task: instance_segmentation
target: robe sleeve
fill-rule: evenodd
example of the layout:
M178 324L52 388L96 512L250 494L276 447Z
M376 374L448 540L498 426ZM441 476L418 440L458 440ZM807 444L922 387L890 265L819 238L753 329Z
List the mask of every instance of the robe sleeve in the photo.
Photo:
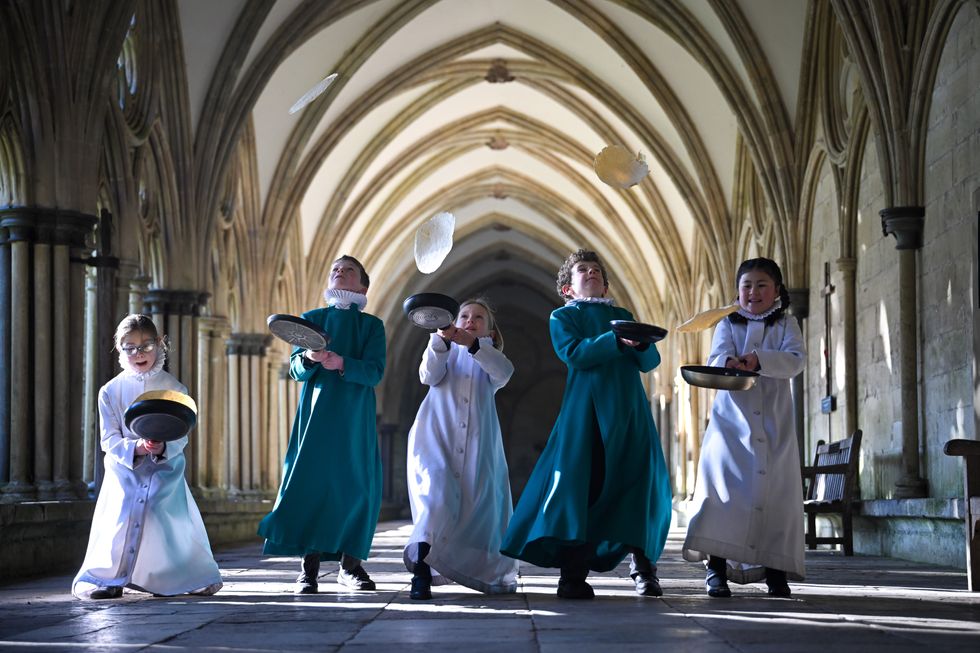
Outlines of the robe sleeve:
M644 349L637 347L625 347L629 354L635 359L640 372L648 372L656 368L661 363L661 357L657 349L655 344L649 342L649 346Z
M430 336L430 341L423 354L419 369L420 383L431 386L435 386L442 382L448 372L448 362L450 347L440 335L434 332Z
M344 373L341 377L343 381L373 387L379 383L383 375L385 367L386 345L384 326L380 319L371 317L365 342L362 351L362 358L356 359L348 356L344 356Z
M103 386L99 393L98 400L101 430L100 443L102 450L120 464L130 469L134 469L135 452L138 440L124 437L121 416L113 407L108 386Z
M314 361L307 361L304 356L306 349L295 348L291 355L290 361L289 376L295 380L303 383L313 377L322 366ZM313 365L308 365L305 363L313 363Z
M588 369L602 364L623 354L619 347L616 336L611 330L594 337L583 337L579 329L567 317L561 316L555 311L550 318L550 331L553 345L557 355L569 368L582 369Z
M711 349L707 362L708 366L724 367L728 358L738 358L739 354L736 346L734 340L731 322L727 319L723 319L717 326L714 333Z
M803 370L805 363L805 350L801 331L795 318L790 316L781 318L779 322L771 328L782 331L781 335L777 333L772 334L772 338L779 338L779 350L755 350L754 352L758 357L760 366L759 373L764 376L787 379L795 377Z
M488 374L494 391L499 390L508 382L514 371L514 367L510 360L499 350L493 347L492 338L480 338L480 346L478 350L473 356L474 361Z

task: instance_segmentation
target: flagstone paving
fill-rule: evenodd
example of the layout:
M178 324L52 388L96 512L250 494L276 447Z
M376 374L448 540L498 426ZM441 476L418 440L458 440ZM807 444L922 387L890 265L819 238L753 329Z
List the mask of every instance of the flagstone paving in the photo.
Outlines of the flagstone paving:
M405 523L381 523L376 534L371 558L364 566L377 582L377 592L351 592L335 583L336 565L326 563L318 595L293 595L291 586L298 572L298 560L264 557L258 542L216 552L226 585L216 596L163 598L127 591L118 601L78 601L68 594L70 575L0 585L0 651L365 651L418 652L448 651L563 652L593 651L746 652L865 652L980 651L980 593L968 592L964 571L877 557L845 557L830 551L807 552L807 582L791 583L793 599L768 598L764 584L733 586L733 599L710 599L703 591L703 568L680 559L681 531L673 531L659 565L664 594L662 598L637 597L625 563L613 572L590 577L598 598L587 602L556 599L557 570L523 566L519 591L513 595L487 596L453 585L433 588L434 600L421 602L408 599L409 580L400 555L411 528Z

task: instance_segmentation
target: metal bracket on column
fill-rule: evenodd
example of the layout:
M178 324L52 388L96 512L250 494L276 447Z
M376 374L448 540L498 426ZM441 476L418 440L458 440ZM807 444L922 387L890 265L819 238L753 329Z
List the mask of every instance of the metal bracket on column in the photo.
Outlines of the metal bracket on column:
M908 206L904 207L894 207L883 209L879 212L881 217L883 236L894 235L897 241L896 249L918 249L922 247L922 236L924 224L925 207Z

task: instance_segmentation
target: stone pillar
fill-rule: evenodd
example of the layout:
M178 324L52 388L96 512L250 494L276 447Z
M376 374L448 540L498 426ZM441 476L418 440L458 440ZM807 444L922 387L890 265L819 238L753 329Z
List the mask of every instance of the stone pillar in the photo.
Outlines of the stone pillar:
M0 487L4 486L10 479L10 420L11 416L10 379L9 375L11 347L11 267L10 247L7 228L0 228Z
M258 490L261 483L262 446L261 441L263 398L262 360L272 337L265 333L233 333L228 340L229 369L230 379L229 389L230 431L230 466L233 475L237 465L240 490L245 491Z
M129 280L128 303L128 311L130 314L141 313L145 310L146 301L146 297L149 292L149 286L151 278L143 276L135 276Z
M836 264L842 276L842 290L841 295L843 315L843 338L845 367L844 408L844 437L850 437L858 427L857 422L858 403L857 392L857 351L856 266L857 258L839 258Z
M230 335L230 326L225 318L215 317L204 317L198 319L198 386L200 390L197 400L199 415L198 436L195 441L195 450L199 463L196 475L198 487L207 487L212 494L220 494L225 490L228 478L226 432L225 434L226 396L228 385L228 370L224 344Z
M801 464L805 466L807 455L805 419L806 413L804 390L805 386L805 370L791 379L791 386L794 409L794 420ZM805 288L797 288L793 289L787 288L790 298L790 306L786 311L797 319L801 332L805 326L803 320L809 318L809 290Z
M100 464L100 439L97 400L99 389L98 377L99 361L98 290L98 268L92 268L86 276L85 281L84 360L83 368L84 378L83 401L84 405L82 427L83 431L82 470L82 482L96 491L101 484L102 468Z
M188 394L197 400L198 396L196 358L198 348L197 321L201 309L206 303L210 294L192 290L151 289L147 292L144 298L147 310L151 314L159 332L167 336L169 346L168 359L165 368L188 388ZM185 449L186 473L189 484L194 485L196 480L193 474L198 467L194 446ZM198 433L196 429L190 435L190 439L196 439Z
M899 253L899 317L902 421L902 473L895 487L895 498L918 498L927 496L927 483L920 473L919 429L917 320L917 266L916 251L921 248L924 217L924 207L893 207L880 210L883 234L895 236Z
M58 209L17 207L0 211L0 229L4 230L10 261L4 269L9 280L9 329L7 333L9 364L0 369L9 392L9 438L9 481L3 489L6 500L67 498L71 489L69 481L73 439L80 437L80 423L71 424L72 397L80 388L70 383L72 369L80 369L82 350L70 344L76 340L72 306L81 299L71 297L81 287L71 279L70 247L82 247L97 221L94 216Z

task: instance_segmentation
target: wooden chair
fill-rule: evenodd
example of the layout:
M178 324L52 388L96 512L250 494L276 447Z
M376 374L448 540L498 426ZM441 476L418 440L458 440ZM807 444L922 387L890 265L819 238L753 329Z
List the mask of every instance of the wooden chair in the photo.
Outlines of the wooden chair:
M852 509L857 490L858 465L862 431L857 429L849 438L829 444L819 440L816 448L812 466L803 466L802 471L806 486L804 508L807 519L806 543L809 549L816 549L818 544L841 544L845 556L853 556ZM842 532L840 537L818 537L816 527L817 514L841 514Z
M944 453L949 456L962 456L964 460L964 507L966 531L966 562L969 591L980 592L980 440L954 439L946 442L944 446Z

